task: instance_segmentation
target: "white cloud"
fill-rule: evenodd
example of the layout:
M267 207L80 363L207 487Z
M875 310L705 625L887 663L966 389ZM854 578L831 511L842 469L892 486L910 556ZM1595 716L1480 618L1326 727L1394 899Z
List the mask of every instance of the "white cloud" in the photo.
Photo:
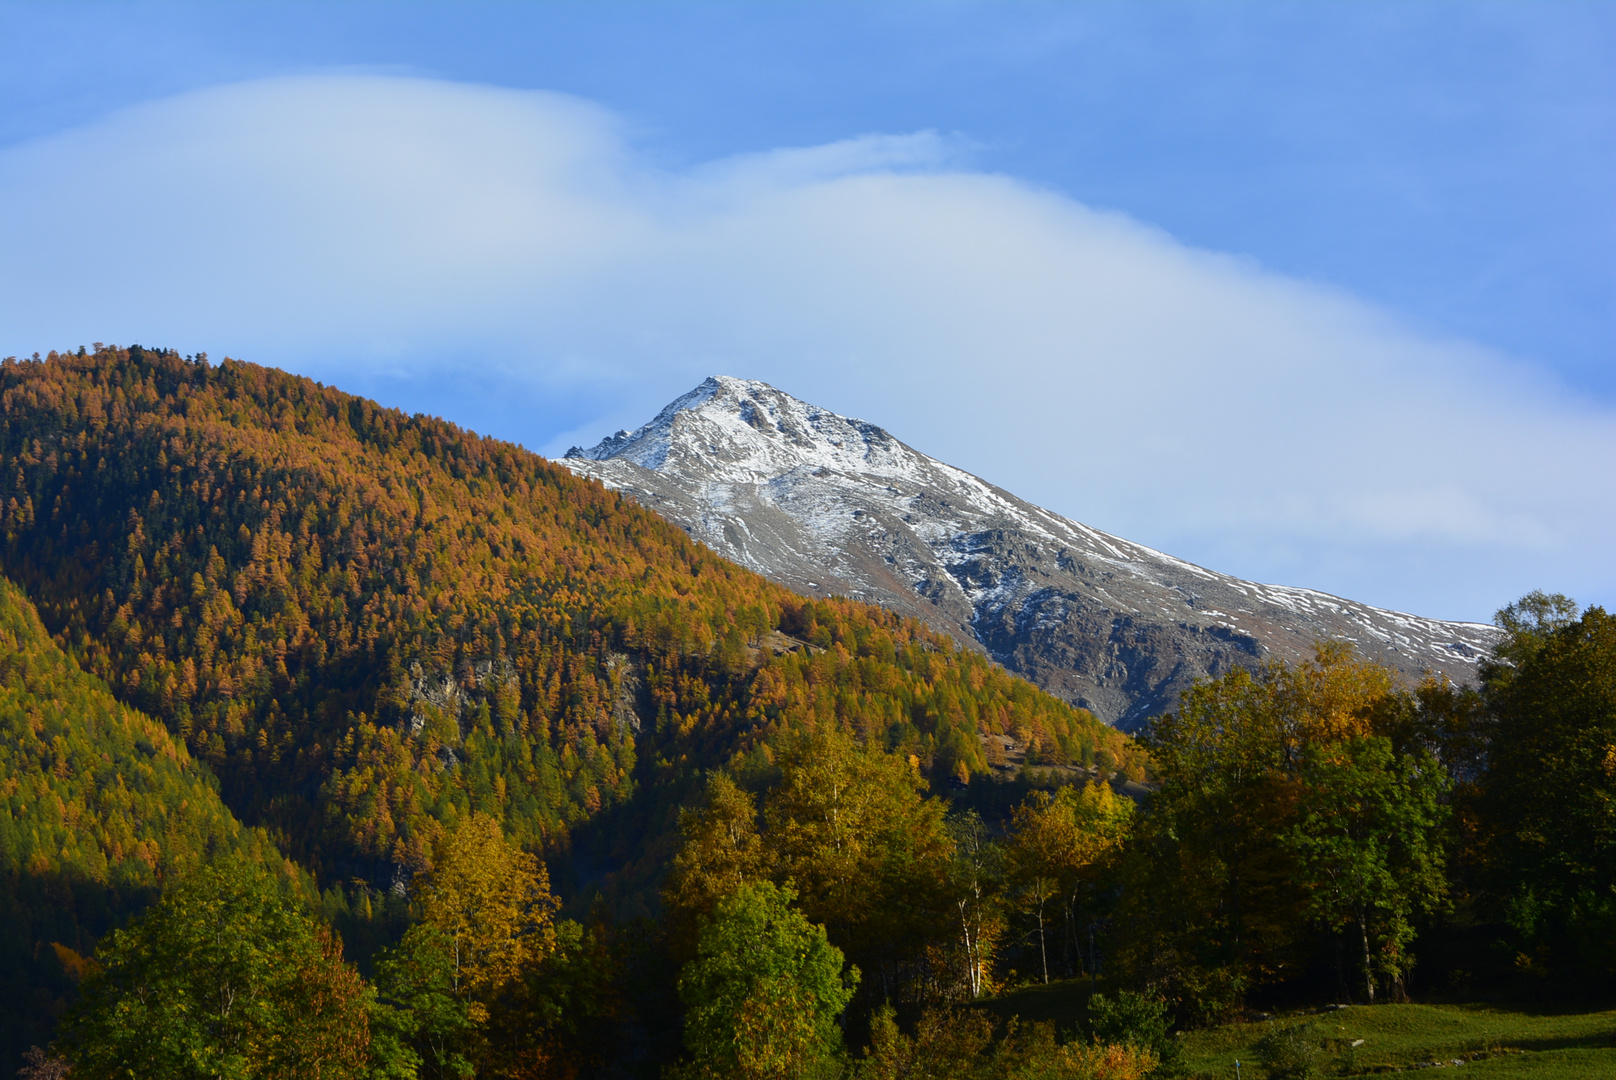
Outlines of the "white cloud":
M259 360L358 387L399 386L467 423L553 451L639 421L709 372L761 377L814 402L881 422L907 441L1073 517L1222 569L1441 615L1480 617L1532 586L1608 602L1616 598L1609 548L1616 521L1616 416L1559 390L1543 375L1470 343L1435 339L1339 292L1266 273L1249 262L1189 248L1137 221L966 167L963 143L931 134L861 137L822 147L770 151L669 174L637 156L610 113L571 97L396 78L334 75L219 87L122 112L92 126L0 151L0 353L131 340Z

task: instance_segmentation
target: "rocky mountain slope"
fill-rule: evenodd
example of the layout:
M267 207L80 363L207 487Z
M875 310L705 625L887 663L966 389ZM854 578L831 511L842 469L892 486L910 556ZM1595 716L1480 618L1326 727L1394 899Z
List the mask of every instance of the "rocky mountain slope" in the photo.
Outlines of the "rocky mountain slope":
M810 405L764 383L715 376L675 401L637 432L621 431L588 450L574 448L560 464L634 497L721 554L807 595L843 594L921 617L938 630L980 647L1014 673L1126 730L1171 706L1194 679L1272 658L1293 660L1308 656L1318 639L1351 641L1361 653L1417 678L1427 668L1466 683L1496 637L1489 625L1440 621L1384 610L1306 589L1253 583L1214 572L1066 519L906 446L882 428Z

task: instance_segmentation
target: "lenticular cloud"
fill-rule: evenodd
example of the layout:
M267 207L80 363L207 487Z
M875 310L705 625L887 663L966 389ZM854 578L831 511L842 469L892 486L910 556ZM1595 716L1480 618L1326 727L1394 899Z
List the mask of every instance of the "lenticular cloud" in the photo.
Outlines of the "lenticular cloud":
M1616 600L1606 549L1616 521L1616 417L1555 389L1542 375L1471 343L1431 338L1348 296L1185 245L1137 221L971 168L964 146L930 134L864 137L821 147L768 151L671 173L644 160L609 111L575 98L412 79L332 75L218 87L118 113L96 124L0 152L0 353L27 353L103 340L202 349L298 370L457 420L551 450L640 422L709 373L765 379L804 399L880 422L910 443L1068 515L1232 573L1322 588L1440 617L1480 617L1533 586Z

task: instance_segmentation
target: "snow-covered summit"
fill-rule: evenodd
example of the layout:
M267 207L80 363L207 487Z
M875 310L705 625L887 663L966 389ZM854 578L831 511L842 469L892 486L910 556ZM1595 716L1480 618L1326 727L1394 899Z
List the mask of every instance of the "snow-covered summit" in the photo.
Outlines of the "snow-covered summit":
M824 468L881 475L900 475L922 458L877 426L811 406L763 382L714 375L667 406L653 420L634 432L620 431L588 450L573 448L566 458L600 461L618 458L654 470L674 469L698 463L708 478L733 483L761 483L796 470Z
M610 435L591 449L571 449L561 464L636 497L724 555L806 594L847 594L921 617L966 644L984 649L1010 669L1114 723L1129 727L1170 705L1195 678L1271 657L1298 660L1320 639L1343 639L1414 678L1427 668L1466 682L1496 637L1490 626L1446 622L1377 609L1312 590L1247 582L1211 571L1061 517L911 448L878 426L811 405L762 382L716 376L674 401L643 427Z

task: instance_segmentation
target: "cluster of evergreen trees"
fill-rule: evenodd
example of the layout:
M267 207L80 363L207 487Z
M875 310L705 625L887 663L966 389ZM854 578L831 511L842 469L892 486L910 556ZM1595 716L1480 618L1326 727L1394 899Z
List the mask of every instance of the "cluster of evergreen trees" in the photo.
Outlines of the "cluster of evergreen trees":
M1426 983L1600 985L1616 966L1616 630L1605 612L1536 594L1500 614L1507 638L1478 688L1403 687L1386 671L1325 646L1313 663L1236 672L1195 689L1139 745L909 620L854 602L805 600L718 559L654 516L521 450L266 369L132 348L0 364L0 532L0 679L0 833L8 1041L15 1051L51 1040L79 1077L139 1075L320 1076L1139 1076L1173 1067L1167 1022L1193 1023L1283 996L1377 999ZM1028 1024L998 1029L970 1004L1021 981L1101 975L1125 996L1098 997L1088 1034ZM993 781L997 734L1027 746L1041 780ZM1104 781L1150 777L1139 806Z

